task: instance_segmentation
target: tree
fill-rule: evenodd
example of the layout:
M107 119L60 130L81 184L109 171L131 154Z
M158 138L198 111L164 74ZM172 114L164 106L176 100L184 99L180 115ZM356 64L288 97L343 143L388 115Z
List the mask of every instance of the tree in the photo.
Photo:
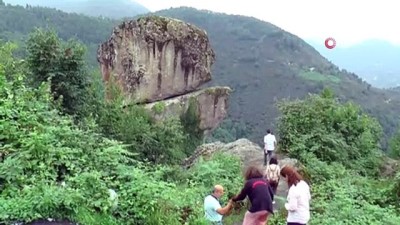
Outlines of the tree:
M75 125L69 116L64 116L54 109L51 99L49 84L43 83L34 89L26 84L22 61L13 58L13 50L16 46L12 44L3 45L0 43L0 172L0 180L1 184L0 203L3 207L0 213L0 223L9 224L16 220L30 221L36 219L52 217L60 218L73 217L80 207L92 210L107 210L109 207L107 190L113 177L117 176L117 168L128 164L127 151L120 143L103 137L88 126L84 131ZM63 182L67 183L66 189L59 184Z
M55 101L59 101L63 112L68 114L81 116L85 114L84 110L90 84L84 61L85 47L76 41L70 39L67 43L62 42L55 32L51 30L36 29L30 36L27 42L28 58L28 66L31 72L31 82L34 87L38 87L43 82L50 81L51 87L51 91Z
M398 159L400 158L400 130L398 130L391 138L389 141L389 156L393 158Z
M382 129L379 123L373 118L362 112L359 106L349 102L344 104L339 103L335 98L332 92L328 90L324 90L320 95L309 95L305 100L287 101L282 101L278 103L278 107L282 115L279 119L278 129L280 140L281 149L291 157L298 158L302 161L306 162L310 157L310 153L325 162L338 162L349 168L357 170L364 173L377 172L378 164L380 163L379 156L380 152L379 143L382 133Z

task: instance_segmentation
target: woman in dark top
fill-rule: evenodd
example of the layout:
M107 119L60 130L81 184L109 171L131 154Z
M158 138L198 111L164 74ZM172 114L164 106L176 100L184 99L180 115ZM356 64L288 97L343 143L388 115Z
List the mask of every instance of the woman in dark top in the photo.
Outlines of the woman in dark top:
M255 166L249 166L244 175L245 179L245 183L243 188L240 193L236 196L231 199L235 202L244 200L247 195L251 203L251 207L246 213L244 217L243 225L263 225L267 224L268 216L273 213L273 207L272 203L274 196L271 186L268 183L263 177L263 171L259 168Z

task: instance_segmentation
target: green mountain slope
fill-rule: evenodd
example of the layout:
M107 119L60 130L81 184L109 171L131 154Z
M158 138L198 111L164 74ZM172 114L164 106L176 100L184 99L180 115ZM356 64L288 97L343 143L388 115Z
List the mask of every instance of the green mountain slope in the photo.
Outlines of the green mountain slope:
M118 21L105 18L97 18L81 15L67 13L54 9L39 7L29 7L5 5L0 5L0 40L6 41L11 40L17 42L19 42L20 46L23 46L28 34L36 27L49 27L54 29L58 32L59 36L65 40L72 38L77 38L88 46L88 59L92 67L93 66L98 66L96 58L96 54L99 43L103 42L110 34L113 27L118 24ZM19 53L24 53L23 47Z
M342 71L319 54L316 50L299 38L271 24L252 18L196 10L192 8L176 8L157 12L156 14L178 18L194 24L206 30L210 38L212 46L215 50L217 59L213 69L213 81L208 85L228 85L234 89L230 102L229 118L236 127L242 124L249 128L245 136L259 143L267 128L274 128L275 120L278 114L274 104L276 100L284 98L301 98L310 93L320 92L324 87L332 87L341 100L353 100L362 105L367 112L377 117L385 129L386 135L391 135L396 129L400 107L400 91L377 89L364 82L354 74ZM99 44L107 39L111 33L112 29L119 21L66 13L52 9L36 7L6 6L0 6L0 39L23 41L28 33L35 27L54 27L63 39L76 37L89 46L88 58L93 66L98 66L96 60L96 51ZM244 136L243 132L239 132L237 138Z
M274 104L275 100L283 98L301 98L309 93L319 92L325 87L331 87L341 100L352 100L362 105L365 110L378 118L380 122L384 127L387 135L393 133L397 125L398 115L400 111L400 99L398 93L374 88L354 74L341 70L318 53L315 49L299 38L269 23L248 17L223 14L183 7L160 11L155 14L181 19L194 24L206 30L211 40L212 45L216 52L217 59L214 66L213 81L210 85L228 85L235 89L230 103L230 119L238 123L243 121L251 130L249 135L251 139L260 143L266 129L274 126L275 119L278 115Z
M3 2L15 5L20 5L24 6L28 4L32 6L40 6L54 8L67 12L79 13L90 16L100 16L112 18L117 19L125 17L132 17L139 14L148 13L149 11L148 9L133 0L6 0Z

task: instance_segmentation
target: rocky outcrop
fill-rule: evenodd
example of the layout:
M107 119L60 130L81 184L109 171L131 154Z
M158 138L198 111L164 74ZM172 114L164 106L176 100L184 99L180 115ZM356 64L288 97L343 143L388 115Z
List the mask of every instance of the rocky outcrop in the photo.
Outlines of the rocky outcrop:
M145 107L149 109L155 119L160 120L180 115L187 115L198 119L198 128L205 131L210 131L218 125L225 117L227 113L228 103L228 99L231 89L227 87L213 87L191 93L166 100L148 104Z
M400 162L399 160L395 160L388 157L383 157L383 159L384 163L382 165L380 169L380 172L381 176L386 177L394 177L399 170L400 168Z
M263 156L262 149L260 146L252 142L247 139L239 139L230 143L216 142L204 144L198 147L195 151L191 156L184 160L183 165L186 169L190 167L201 157L208 158L213 154L217 152L223 152L234 155L239 157L244 164L244 165L248 165L255 162L259 162Z
M116 84L122 92L125 98L125 104L140 104L145 103L155 119L164 119L173 116L181 116L190 113L197 117L199 128L206 132L213 130L226 117L228 106L227 101L231 90L227 87L215 87L199 90L201 85L211 80L211 67L215 60L215 54L211 47L206 32L192 25L179 20L157 16L149 16L124 22L115 28L110 39L101 45L98 50L98 57L104 82Z
M243 163L244 168L249 165L263 165L264 156L263 155L263 149L258 145L254 143L247 139L242 138L230 143L216 142L211 143L207 143L197 147L194 153L189 157L183 161L182 165L186 168L188 168L195 164L200 157L207 159L217 152L221 152L233 155L238 156ZM289 158L278 155L278 160L281 167L288 165L292 166L296 168L300 168L301 166L297 159Z
M98 61L100 62L103 79L106 83L112 77L116 80L126 96L131 102L135 103L152 102L187 93L195 90L201 85L211 80L211 66L214 62L215 58L215 54L211 48L206 32L190 24L174 19L156 16L141 17L137 20L124 22L115 28L110 39L101 45L98 51Z
M262 154L262 149L257 145L247 139L243 138L227 144L219 141L205 144L198 146L192 155L184 160L182 164L184 168L188 168L195 164L200 157L207 158L213 154L217 152L222 152L231 153L239 157L241 161L245 163L249 162L255 158L255 156Z

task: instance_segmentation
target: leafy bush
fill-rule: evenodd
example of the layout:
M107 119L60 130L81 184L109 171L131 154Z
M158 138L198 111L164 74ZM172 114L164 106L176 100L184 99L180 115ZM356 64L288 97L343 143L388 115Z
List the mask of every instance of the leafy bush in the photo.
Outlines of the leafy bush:
M359 175L354 171L347 169L338 162L329 163L321 161L314 156L308 154L308 161L304 162L304 167L302 171L310 184L312 197L311 204L311 214L310 225L323 225L336 224L340 225L355 224L400 224L400 219L398 204L398 197L393 197L397 195L398 186L388 179L373 179ZM269 224L275 225L284 224L287 212L283 209L270 219Z
M125 180L119 191L122 199L127 199L122 202L118 213L120 217L125 218L133 217L135 221L142 221L146 224L168 224L181 224L183 220L191 224L202 224L203 220L203 200L206 195L209 194L215 184L222 184L228 192L235 192L242 186L242 180L239 159L235 157L223 154L218 154L206 161L200 160L200 162L190 169L186 171L180 170L175 170L176 174L181 177L185 177L185 180L173 181L165 178L165 173L171 173L170 166L158 166L153 168L145 166L141 169L137 168L132 170L124 170L129 172L119 177L119 180ZM227 194L221 201L227 202Z
M386 182L378 181L375 182L366 178L355 176L348 176L340 179L333 179L313 186L312 189L313 193L312 208L312 219L310 224L394 224L400 224L400 217L393 205L387 204L387 199L384 186Z
M282 150L290 156L297 158L303 156L305 152L310 152L322 161L331 162L337 162L344 165L347 168L355 169L363 174L377 174L380 161L380 155L379 142L381 137L382 131L380 124L373 118L367 115L361 111L360 107L351 103L342 104L337 101L329 90L325 90L321 95L310 95L305 100L289 101L283 101L277 104L279 109L282 113L278 127ZM300 158L301 161L307 161L307 158Z
M1 192L0 199L3 209L0 214L0 221L8 221L21 219L28 221L49 216L64 217L72 217L78 207L84 206L92 210L107 212L110 208L107 190L111 183L111 179L116 176L116 168L129 162L130 155L120 143L105 138L93 132L90 126L83 130L74 125L72 118L68 116L61 116L53 106L48 84L44 83L36 89L32 89L24 84L26 80L24 76L18 68L11 69L20 63L12 60L12 48L6 46L1 47L1 55L7 57L8 65L0 64L0 153L1 157L0 168ZM14 73L5 74L6 71ZM65 187L61 184L66 183Z
M300 160L303 165L302 173L311 186L312 199L311 204L311 216L310 225L339 224L337 225L354 224L400 224L400 216L395 202L399 195L396 190L399 182L377 176L370 177L365 175L379 175L378 169L382 161L379 143L381 132L381 127L375 120L362 112L358 106L351 103L341 103L337 101L329 90L325 90L319 95L311 95L303 100L279 102L278 106L282 113L279 123L280 140L283 152ZM271 224L275 225L284 220L285 214L278 214L281 215L272 219Z
M54 99L60 101L62 111L71 115L76 115L80 117L86 116L85 108L87 101L89 86L88 72L86 71L84 59L86 49L84 45L74 40L63 43L55 32L50 30L36 29L30 36L27 42L28 57L27 58L28 65L31 72L31 83L36 87L49 80L52 95Z
M399 130L390 138L389 143L389 155L394 158L396 159L400 159L400 130Z
M21 63L12 58L12 45L1 45L0 55L5 57L0 60L0 178L1 184L0 205L0 222L22 221L26 222L49 217L57 219L67 219L90 225L99 224L180 224L185 221L191 224L205 224L202 208L203 199L215 183L220 183L230 190L242 185L239 160L231 156L217 155L208 161L202 161L187 172L178 167L145 163L132 160L133 155L121 143L106 138L94 131L101 130L92 120L86 120L83 126L76 125L71 116L61 115L54 105L49 84L43 83L35 89L25 85L24 69ZM140 107L120 110L118 115L125 119L125 123L133 127L127 127L117 116L117 132L111 133L121 140L124 129L126 134L137 138L133 143L135 148L150 146L145 140L153 140L154 147L172 151L174 146L178 146L182 143L174 132L182 130L173 120L158 124L148 119ZM114 189L118 195L118 203L115 209L115 202L109 199L108 188ZM143 149L142 155L151 149ZM137 113L138 117L132 118L133 113Z
M147 160L156 163L165 163L174 164L186 157L184 149L186 141L191 137L184 134L182 125L178 119L171 119L163 121L154 121L151 117L146 109L139 105L130 105L124 106L124 98L116 85L112 82L108 84L107 90L110 97L106 100L102 98L97 99L96 104L100 106L95 109L98 111L92 112L95 116L101 132L104 136L121 141L126 144L129 151L137 155L136 158L142 161Z

